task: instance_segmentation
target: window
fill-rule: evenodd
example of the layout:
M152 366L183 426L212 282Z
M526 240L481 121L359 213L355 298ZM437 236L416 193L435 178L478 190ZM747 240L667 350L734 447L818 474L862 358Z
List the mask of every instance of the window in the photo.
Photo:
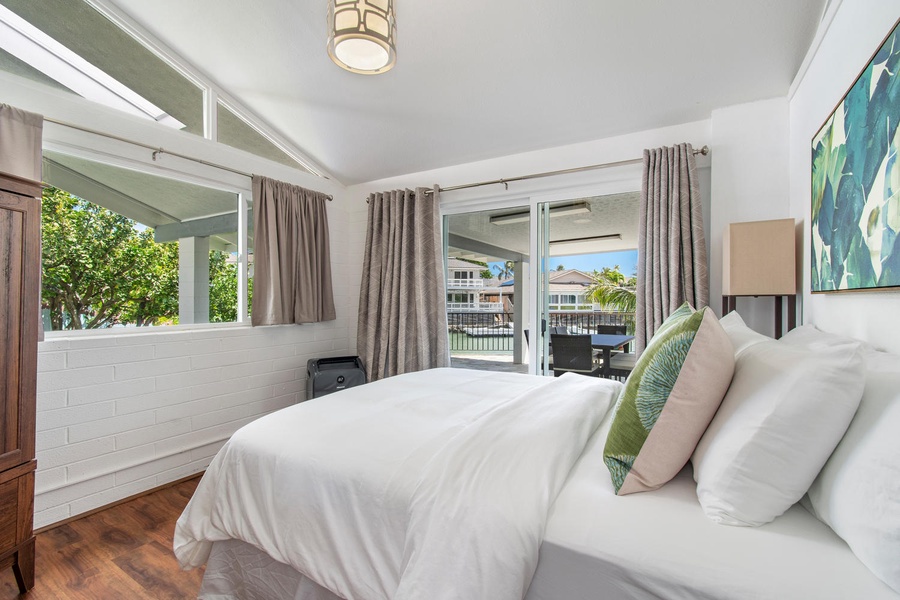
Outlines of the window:
M471 304L475 302L473 294L464 293L449 293L448 296L448 302L455 304Z
M4 71L42 84L66 92L75 93L64 85L60 83L33 66L0 48L0 71Z
M59 90L77 95L102 105L155 121L163 125L205 137L287 166L316 175L320 175L290 142L280 139L261 121L242 108L224 92L145 33L135 29L116 7L101 4L96 10L90 3L74 0L0 0L0 70Z
M238 262L240 195L60 153L44 150L44 179L50 186L44 190L42 224L43 243L42 306L45 330L102 329L114 327L138 327L240 321L242 317L238 301L240 285Z
M283 150L225 106L220 101L217 105L217 140L222 143L297 169L309 172L307 168Z
M86 98L199 135L203 135L204 91L108 19L86 3L69 0L1 0L0 23L2 27L0 46L6 54L0 58L0 64L5 70L45 83L49 80Z

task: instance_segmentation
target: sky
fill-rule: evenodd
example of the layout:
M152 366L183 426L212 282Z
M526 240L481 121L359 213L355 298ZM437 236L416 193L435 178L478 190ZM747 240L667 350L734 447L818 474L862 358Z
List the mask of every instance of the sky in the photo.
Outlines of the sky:
M555 270L561 263L567 269L576 269L590 273L595 269L599 271L604 267L614 267L618 265L621 271L627 278L636 274L637 250L630 250L584 255L577 255L550 258L550 268ZM493 265L503 265L499 262L488 263L495 274L497 269L493 269Z

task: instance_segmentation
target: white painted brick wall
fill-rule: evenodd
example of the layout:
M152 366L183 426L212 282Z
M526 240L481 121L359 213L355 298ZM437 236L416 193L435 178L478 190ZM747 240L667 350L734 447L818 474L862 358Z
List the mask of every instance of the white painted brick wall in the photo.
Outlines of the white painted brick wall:
M305 399L307 359L352 354L349 334L355 348L356 306L359 280L358 269L350 283L344 274L362 259L347 252L347 228L339 197L329 208L335 305L338 317L336 321L301 326L173 328L155 331L131 330L84 332L61 337L51 334L39 345L37 419L37 470L35 497L35 528L43 527L204 470L225 441L240 427L261 416Z

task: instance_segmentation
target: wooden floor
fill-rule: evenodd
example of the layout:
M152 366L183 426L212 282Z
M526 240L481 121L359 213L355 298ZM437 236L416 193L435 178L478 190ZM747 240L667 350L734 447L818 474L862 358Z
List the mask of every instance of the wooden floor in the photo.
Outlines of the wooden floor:
M19 596L12 568L0 573L0 600L25 597L29 600L180 599L196 599L203 570L184 572L178 566L172 550L172 542L175 523L199 482L198 477L41 533L36 538L36 585L27 595Z

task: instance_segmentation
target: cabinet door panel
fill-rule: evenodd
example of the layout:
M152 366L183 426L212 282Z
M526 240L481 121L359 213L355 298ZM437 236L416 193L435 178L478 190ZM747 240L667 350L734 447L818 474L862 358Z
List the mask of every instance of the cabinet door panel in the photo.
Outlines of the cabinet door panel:
M9 209L2 201L7 198L0 198L0 287L0 413L5 418L0 431L0 462L5 454L15 450L18 446L18 415L20 356L21 299L23 279L23 228L24 220L21 212Z
M36 339L31 339L36 333L37 305L37 270L39 266L39 245L29 238L39 235L39 219L39 200L0 192L0 419L0 472L31 458L25 455L32 449L31 437L22 433L33 430L34 362L36 358Z

